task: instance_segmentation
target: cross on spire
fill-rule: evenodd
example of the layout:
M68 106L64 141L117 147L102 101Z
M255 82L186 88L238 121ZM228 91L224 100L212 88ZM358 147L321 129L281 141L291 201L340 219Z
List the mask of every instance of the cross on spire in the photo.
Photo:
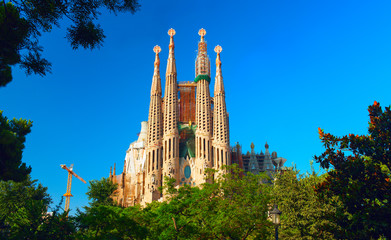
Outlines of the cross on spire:
M153 49L153 51L154 51L156 55L155 58L155 64L154 62L155 68L155 72L160 70L158 68L160 64L159 55L158 55L161 51L161 50L160 46L156 45Z
M206 34L206 30L202 28L201 28L198 33L201 37L201 42L203 42L204 38L204 37Z
M173 54L174 46L173 36L177 33L175 31L172 27L170 30L169 28L168 34L170 37L170 45L169 43L170 54Z
M214 50L217 54L216 61L216 66L218 67L222 66L221 65L220 54L222 50L222 47L219 45L217 45L214 49ZM219 69L221 68L217 68Z
M162 51L161 50L160 46L156 45L153 49L153 51L157 54L158 54Z
M222 50L222 47L219 45L217 45L214 49L214 51L218 54L220 54Z
M201 28L198 33L201 37L204 37L206 34L206 30L202 28Z
M169 28L168 35L171 37L173 37L176 33L174 29L172 27L170 30Z

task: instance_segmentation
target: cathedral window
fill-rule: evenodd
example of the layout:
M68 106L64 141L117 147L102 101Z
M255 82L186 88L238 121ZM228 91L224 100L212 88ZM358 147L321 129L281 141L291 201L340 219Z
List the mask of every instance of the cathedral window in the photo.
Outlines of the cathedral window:
M150 171L150 165L151 167L150 161L151 155L149 151L148 156L148 164L147 168L148 170L148 174Z
M171 158L171 139L169 139L169 145L168 154L168 158Z
M205 144L206 146L205 141L205 139L203 139L203 151L204 155L203 153L204 158L206 158L206 151Z
M213 168L215 164L214 163L214 148L212 145L211 150L211 154L210 158L212 161L211 160L212 164L212 166Z
M207 153L208 151L208 157L210 157L210 142L209 140L207 144L208 149Z
M221 167L220 166L219 161L219 152L218 151L220 150L216 149L216 151L217 155L216 153L217 161L217 168Z
M153 155L152 153L152 172L154 170L155 160L155 151L152 151Z
M163 148L164 152L165 157L166 157L167 151L167 143L168 142L164 141L164 150Z
M159 167L159 149L156 150L157 152L156 156L157 155L156 157L157 161L156 168L158 171Z
M163 168L163 153L162 155L163 151L163 148L161 148L160 162L160 167Z
M190 166L187 165L184 170L185 179L186 177L187 179L190 178L191 174L191 171Z
M202 146L201 142L201 138L199 138L199 157L201 157L201 150Z
M222 166L224 163L223 154L223 150L221 150L221 158Z

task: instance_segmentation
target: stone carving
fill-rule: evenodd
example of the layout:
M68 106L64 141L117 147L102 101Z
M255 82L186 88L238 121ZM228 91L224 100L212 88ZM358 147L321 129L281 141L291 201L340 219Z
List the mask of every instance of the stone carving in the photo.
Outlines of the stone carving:
M155 174L152 174L151 179L151 183L152 185L156 185L157 184Z
M173 167L172 169L172 164L170 161L168 164L168 172L171 173L172 173Z
M203 175L205 178L206 176L205 169L209 167L206 161L205 161L203 165L203 170L204 168Z
M207 169L208 167L207 161L206 163L205 161L203 167L205 171L206 167Z

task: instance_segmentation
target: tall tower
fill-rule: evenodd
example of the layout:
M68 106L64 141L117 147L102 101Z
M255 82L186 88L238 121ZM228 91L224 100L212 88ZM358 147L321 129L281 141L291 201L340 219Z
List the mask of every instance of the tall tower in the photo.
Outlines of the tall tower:
M163 176L161 177L167 176L175 178L179 183L179 143L178 120L178 96L177 75L175 59L174 54L174 42L173 37L175 34L175 29L171 29L167 32L170 36L169 52L169 56L167 61L166 78L164 101L164 117L163 150Z
M269 146L267 142L266 141L265 148L265 152L264 163L264 167L263 171L269 170L273 170L274 168L272 164L271 158L269 150Z
M255 146L254 143L251 143L251 151L250 158L249 162L248 171L254 174L258 174L259 172L260 171L258 162L254 149Z
M212 157L212 146L211 142L212 132L212 125L211 100L209 87L210 79L210 61L207 55L207 45L204 39L206 32L203 28L199 32L201 39L198 45L198 52L196 62L196 77L194 81L197 85L196 100L196 123L197 127L195 135L196 166L195 179L199 184L203 181L205 168L210 168L213 166Z
M225 93L222 74L221 65L220 54L222 50L221 46L217 45L214 50L217 54L216 61L216 72L214 94L214 101L213 124L213 145L214 165L215 169L219 170L223 165L231 165L231 158L229 140L229 136L228 119L226 107L225 97Z
M146 152L147 156L146 161L146 167L145 171L146 177L145 183L146 185L145 200L150 202L151 201L156 200L160 197L160 193L158 191L158 187L162 185L161 177L162 173L162 144L163 130L162 107L162 92L161 85L160 72L159 68L160 64L159 54L161 50L160 46L155 46L154 51L156 55L154 65L154 72L151 89L150 102L149 114L148 121L148 126L147 145Z

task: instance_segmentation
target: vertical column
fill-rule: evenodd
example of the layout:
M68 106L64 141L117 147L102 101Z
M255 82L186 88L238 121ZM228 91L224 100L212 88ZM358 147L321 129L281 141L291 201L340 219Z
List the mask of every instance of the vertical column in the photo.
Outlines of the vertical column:
M178 120L178 98L177 75L175 58L174 53L174 41L173 37L175 34L175 30L171 28L168 32L170 38L169 51L169 55L167 63L166 76L166 80L164 100L164 124L163 143L165 154L163 160L163 177L166 176L172 177L176 179L178 184L179 178L179 143Z
M219 170L219 173L222 173L221 168L224 165L231 165L231 158L229 140L228 117L226 108L225 97L225 93L222 74L221 65L220 54L222 50L221 46L216 46L214 50L217 54L216 61L216 72L214 94L214 102L213 125L213 148L216 149L217 159L216 158L217 165L215 165L215 169Z
M162 144L163 130L162 107L162 100L161 98L162 94L161 85L160 72L159 68L160 64L159 54L162 49L158 46L154 47L155 56L154 69L154 73L152 81L150 103L148 122L147 144L146 149L146 180L146 189L144 197L144 202L150 202L157 199L159 195L158 190L162 183L159 181L161 174L161 168L158 167L159 154L159 149L161 149Z
M213 165L211 157L211 150L212 146L211 142L212 132L212 123L211 102L209 86L210 80L210 61L207 55L207 45L204 39L206 32L203 28L199 32L201 39L198 45L198 52L196 62L196 76L195 81L197 84L196 109L196 122L197 126L196 135L197 144L196 148L198 152L196 162L196 174L195 178L197 182L202 182L204 178L204 172L205 168L209 168Z

